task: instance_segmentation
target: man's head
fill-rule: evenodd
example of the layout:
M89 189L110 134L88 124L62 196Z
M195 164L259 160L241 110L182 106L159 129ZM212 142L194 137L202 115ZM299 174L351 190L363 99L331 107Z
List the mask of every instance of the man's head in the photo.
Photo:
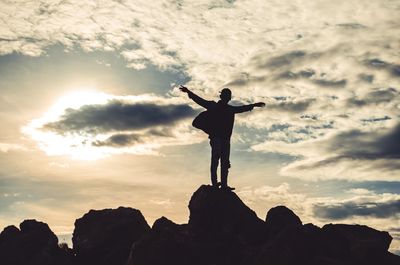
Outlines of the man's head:
M220 92L220 98L224 103L228 103L231 99L232 97L232 93L230 89L228 88L223 88Z

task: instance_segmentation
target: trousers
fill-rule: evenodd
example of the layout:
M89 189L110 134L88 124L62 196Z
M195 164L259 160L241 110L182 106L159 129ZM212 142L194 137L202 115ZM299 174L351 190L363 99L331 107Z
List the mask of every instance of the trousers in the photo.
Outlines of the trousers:
M219 137L210 137L211 155L211 164L210 168L211 174L211 182L213 186L218 186L217 175L217 171L220 160L221 162L221 187L227 187L227 181L229 169L231 166L229 158L230 156L230 138L227 139Z

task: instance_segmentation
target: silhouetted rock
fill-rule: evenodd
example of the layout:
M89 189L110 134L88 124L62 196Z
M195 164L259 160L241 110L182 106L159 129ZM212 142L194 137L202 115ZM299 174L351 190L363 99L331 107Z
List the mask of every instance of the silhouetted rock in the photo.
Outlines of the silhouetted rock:
M228 265L243 264L248 249L266 240L265 234L266 228L265 223L257 217L255 213L244 204L234 192L217 189L211 186L202 185L193 195L189 203L190 217L188 225L178 225L163 217L155 222L150 233L133 245L128 265L144 265L167 264L181 265L188 264L194 265L207 264L224 264Z
M270 231L274 234L278 233L285 229L289 227L301 226L303 224L302 223L299 217L291 210L284 206L277 206L275 207L270 209L267 214L266 219L266 223Z
M371 228L367 226L357 225L333 224L327 224L322 229L323 236L338 245L347 250L342 256L344 258L349 255L354 262L371 262L373 261L378 262L382 260L387 253L389 247L392 240L392 237L386 232L382 232ZM335 256L340 256L337 252Z
M105 265L124 265L128 257L131 246L137 240L144 234L150 230L150 228L140 211L135 209L121 207L117 209L91 210L81 218L75 221L75 227L72 240L73 244L73 249L76 255L78 263L84 265L88 264Z
M310 265L354 265L377 264L377 256L388 265L400 264L400 257L387 252L390 241L386 232L381 232L365 227L364 231L357 226L335 225L335 229L326 227L322 229L312 224L303 225L299 217L292 211L284 206L273 207L267 214L266 222L259 219L254 212L245 205L235 193L214 188L210 186L201 186L193 195L189 203L190 217L188 225L177 225L163 216L155 222L151 231L133 245L129 260L127 265L156 265L167 264L182 265L186 264L199 265L262 265L268 264L279 265L305 264ZM364 256L365 250L372 248L375 255ZM334 230L339 230L335 236L329 233ZM341 235L342 232L348 236Z
M196 264L195 253L196 251L193 245L195 241L192 238L187 228L187 225L180 225L176 224L164 217L161 218L156 220L150 232L148 233L132 245L131 252L127 264L130 265L140 265L173 264L175 265Z
M235 193L231 191L217 189L212 186L203 185L194 193L189 203L190 216L189 221L189 225L191 229L201 233L218 234L224 234L229 236L233 235L248 244L257 244L265 240L266 227L265 222L258 218L255 212L245 205Z
M47 224L33 220L25 220L20 225L20 229L14 226L7 226L0 235L0 264L15 265L57 265L70 264L72 257L58 246L58 240L55 234L52 232Z
M388 252L392 238L387 232L383 232L361 225L328 224L321 228L312 224L303 225L299 217L292 211L284 206L278 206L269 210L265 222L257 217L255 213L245 205L235 193L203 185L193 195L189 203L190 217L188 224L177 224L165 217L158 218L150 229L140 211L130 208L107 209L98 211L92 210L81 218L76 220L73 238L75 257L72 257L71 250L64 245L59 248L56 237L46 224L32 220L23 221L19 229L14 226L7 226L0 235L0 264L11 265L167 265L290 265L298 264L321 265L400 265L400 257Z

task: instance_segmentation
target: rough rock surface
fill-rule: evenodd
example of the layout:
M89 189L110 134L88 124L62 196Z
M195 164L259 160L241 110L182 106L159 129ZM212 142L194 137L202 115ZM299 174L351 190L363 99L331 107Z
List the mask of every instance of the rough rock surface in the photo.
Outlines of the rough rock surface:
M14 226L7 226L0 234L0 264L15 265L59 265L68 264L71 262L72 258L71 254L58 246L58 240L55 234L52 232L47 224L34 220L25 220L20 225L20 229Z
M361 225L328 224L321 228L311 224L303 224L298 216L292 211L284 206L278 206L269 210L265 221L259 219L253 211L246 206L234 192L216 189L210 186L203 185L193 195L189 203L190 215L188 224L176 224L165 217L155 220L151 230L140 211L130 208L92 210L76 221L73 239L75 257L71 253L72 249L58 247L56 237L46 224L32 220L23 221L19 229L14 226L7 226L0 235L0 264L13 265L139 265L263 265L269 264L280 265L306 264L311 265L400 265L400 257L388 252L392 238L387 232L383 232Z
M78 264L87 265L85 264L108 265L125 265L132 244L144 234L150 230L150 228L140 211L135 209L120 207L117 209L91 210L82 217L75 221L75 228L72 239L74 252L75 252Z
M277 234L283 230L292 227L301 226L302 222L298 216L292 211L286 207L284 206L277 206L275 207L270 209L267 214L266 219L266 224L271 232L275 234Z
M282 265L304 264L317 265L333 265L384 264L377 261L382 261L387 265L400 264L400 258L388 252L388 248L392 239L387 232L381 232L364 226L350 225L328 225L320 228L312 224L303 225L299 217L292 211L284 206L278 206L270 209L265 222L258 218L255 213L244 204L234 192L219 190L209 186L201 186L193 195L189 203L190 215L189 223L185 225L177 225L164 217L156 221L151 231L133 245L127 265L152 265L171 264L182 265L186 264L199 265L263 265L267 264Z
M207 233L215 235L228 236L234 236L247 244L255 244L265 240L266 227L264 222L258 218L255 212L245 205L235 193L231 191L216 189L214 187L203 185L194 193L189 203L190 216L189 221L189 225L192 230L199 233Z

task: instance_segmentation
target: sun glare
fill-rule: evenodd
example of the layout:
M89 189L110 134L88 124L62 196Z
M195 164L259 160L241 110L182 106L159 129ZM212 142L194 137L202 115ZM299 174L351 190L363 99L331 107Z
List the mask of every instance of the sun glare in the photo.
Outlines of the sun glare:
M91 89L82 89L80 90L73 91L63 96L55 102L55 103L41 118L33 120L26 126L22 128L22 131L30 136L38 143L40 148L48 155L67 155L73 159L84 160L96 160L107 156L107 152L101 150L91 145L91 143L87 143L87 137L79 135L68 135L70 134L61 135L51 131L43 130L43 125L55 121L64 114L65 110L69 108L76 109L89 104L106 104L113 96Z
M147 138L148 141L140 142L131 145L118 147L105 145L101 146L94 144L95 143L107 141L113 134L118 133L114 131L105 133L94 133L82 131L59 131L50 129L47 124L57 122L65 115L67 109L78 109L86 105L101 105L106 104L111 100L118 100L131 103L131 104L147 102L160 102L162 105L164 99L151 94L147 94L126 96L119 96L108 94L91 89L82 89L73 91L59 98L50 109L39 118L33 120L28 124L22 128L22 132L30 136L47 155L52 156L66 156L72 159L83 160L96 160L107 157L111 155L124 153L146 155L159 155L157 149L161 146L177 144L175 137L164 137L156 140ZM193 142L193 135L185 127L178 131L182 131L179 143L185 143L184 139L191 139ZM143 133L146 137L146 132L138 130L133 132L129 130L122 132L126 134L133 133ZM178 101L172 98L169 102Z

